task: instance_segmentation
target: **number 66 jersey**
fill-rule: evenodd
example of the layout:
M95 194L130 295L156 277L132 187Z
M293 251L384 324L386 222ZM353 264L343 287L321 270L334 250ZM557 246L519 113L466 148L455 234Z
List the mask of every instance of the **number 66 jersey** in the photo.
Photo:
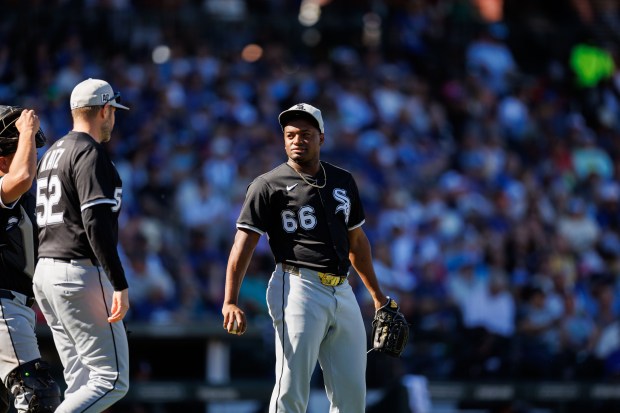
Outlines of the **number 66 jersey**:
M39 257L55 258L68 260L88 258L95 262L99 261L115 286L122 289L125 283L123 270L116 249L118 238L118 226L117 219L121 205L122 187L120 176L105 149L89 135L81 132L72 131L52 145L43 156L38 165L36 187L36 219L39 230ZM93 225L85 225L85 219L107 224L105 233L89 234L88 230ZM122 275L115 280L115 274Z
M338 274L347 274L350 266L348 232L360 226L365 222L365 218L357 187L353 177L348 171L326 162L321 162L323 168L315 178L309 175L300 176L292 167L285 163L258 177L249 185L244 204L237 222L237 228L244 228L262 234L267 233L271 250L276 261L322 272Z

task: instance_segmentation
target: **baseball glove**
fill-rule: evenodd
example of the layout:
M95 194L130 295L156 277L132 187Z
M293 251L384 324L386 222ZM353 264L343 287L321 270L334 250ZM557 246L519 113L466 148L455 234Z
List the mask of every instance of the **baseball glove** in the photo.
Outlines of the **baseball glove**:
M396 301L388 296L387 302L376 311L372 324L372 350L384 353L393 357L400 357L408 340L409 332L409 326Z
M13 106L0 105L0 156L10 155L16 151L19 137L19 132L14 124L20 116L24 108ZM35 139L36 147L39 148L45 145L46 141L46 137L41 129L39 129L36 134Z

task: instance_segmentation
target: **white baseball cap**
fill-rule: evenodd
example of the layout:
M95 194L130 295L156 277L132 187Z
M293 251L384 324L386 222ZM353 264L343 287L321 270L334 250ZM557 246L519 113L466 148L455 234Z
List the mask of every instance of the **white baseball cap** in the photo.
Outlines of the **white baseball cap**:
M120 92L114 92L110 84L104 80L89 78L76 85L71 93L70 102L71 110L78 108L84 107L109 105L120 109L129 110L129 108L120 104Z
M278 119L282 129L293 119L299 117L304 117L306 118L311 117L314 122L321 133L324 133L324 123L322 118L321 111L313 106L305 103L299 103L284 111L279 115Z

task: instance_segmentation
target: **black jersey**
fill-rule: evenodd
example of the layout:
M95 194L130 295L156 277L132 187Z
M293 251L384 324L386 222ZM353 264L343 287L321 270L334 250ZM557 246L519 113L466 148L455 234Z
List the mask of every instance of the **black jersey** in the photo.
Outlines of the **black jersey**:
M35 201L32 193L25 193L16 201L6 206L0 202L0 288L15 291L33 297L32 282L36 260L36 254L38 242L34 214Z
M327 184L321 189L307 184L292 167L285 163L258 177L249 185L243 207L237 222L237 228L245 228L262 234L267 233L271 249L276 261L324 272L346 274L350 266L348 232L362 225L365 221L364 212L353 176L348 171L322 161L325 173L325 178L320 171L316 182ZM303 175L308 182L314 183L315 179L308 175Z
M50 147L38 164L37 173L37 194L36 217L39 230L39 256L64 259L90 258L99 261L109 275L114 286L121 289L126 286L125 276L117 253L118 233L118 216L121 205L122 183L119 174L104 148L86 133L72 131Z

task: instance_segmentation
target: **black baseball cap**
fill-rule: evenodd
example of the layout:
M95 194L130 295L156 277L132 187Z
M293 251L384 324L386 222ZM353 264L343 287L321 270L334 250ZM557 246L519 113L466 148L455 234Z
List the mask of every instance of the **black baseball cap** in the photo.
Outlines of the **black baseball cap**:
M19 138L19 131L15 125L16 121L19 119L24 108L17 106L10 106L0 105L0 156L7 156L17 151L17 149ZM40 127L35 136L35 144L37 148L44 147L47 138Z

